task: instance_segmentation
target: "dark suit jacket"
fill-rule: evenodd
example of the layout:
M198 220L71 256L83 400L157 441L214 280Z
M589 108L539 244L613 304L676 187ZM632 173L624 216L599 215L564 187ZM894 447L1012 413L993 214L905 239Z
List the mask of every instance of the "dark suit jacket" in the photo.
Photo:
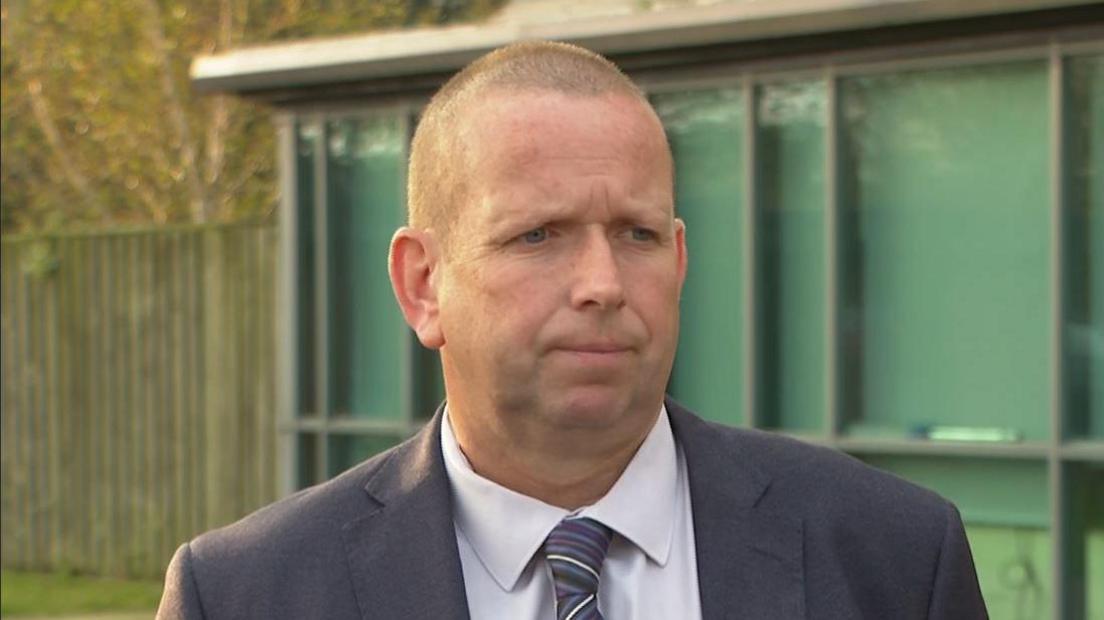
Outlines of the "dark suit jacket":
M702 613L708 619L868 618L873 619L971 619L987 617L962 525L955 507L937 495L836 452L767 433L735 429L706 422L669 400L667 405L674 434L685 453L691 494ZM227 527L203 535L179 548L170 565L158 618L279 618L468 619L465 591L452 518L449 486L440 448L441 411L417 436L321 485L298 492Z

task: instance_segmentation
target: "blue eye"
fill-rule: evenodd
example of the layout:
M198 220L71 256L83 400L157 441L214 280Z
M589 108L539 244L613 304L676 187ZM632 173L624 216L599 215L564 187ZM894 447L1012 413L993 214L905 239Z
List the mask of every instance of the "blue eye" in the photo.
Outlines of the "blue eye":
M631 234L634 241L653 241L657 236L655 232L646 228L638 227L634 227Z
M527 244L538 244L546 240L548 236L547 228L540 227L527 232L520 238Z

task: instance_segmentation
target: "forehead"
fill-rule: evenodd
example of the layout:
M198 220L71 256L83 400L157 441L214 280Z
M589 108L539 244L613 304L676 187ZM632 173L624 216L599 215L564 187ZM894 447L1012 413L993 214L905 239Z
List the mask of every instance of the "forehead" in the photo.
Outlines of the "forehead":
M636 97L618 93L589 96L530 90L518 92L492 92L473 105L461 126L462 153L469 172L485 174L493 170L523 165L535 158L592 160L615 159L631 162L642 170L654 171L656 164L670 165L670 157L662 127L650 105Z
M466 230L494 231L536 224L539 220L616 219L668 220L673 214L671 157L660 122L648 104L628 95L580 96L546 92L500 93L481 101L462 126L455 165L462 166L464 195L457 200L457 224Z

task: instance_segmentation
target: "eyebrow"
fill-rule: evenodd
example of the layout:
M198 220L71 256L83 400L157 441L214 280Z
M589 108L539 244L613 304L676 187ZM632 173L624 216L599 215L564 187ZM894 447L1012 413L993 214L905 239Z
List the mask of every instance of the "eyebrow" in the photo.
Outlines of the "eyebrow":
M491 197L485 197L481 205L482 216L489 220L489 229L494 235L523 230L533 227L577 220L582 212L578 204L564 198L563 194L544 192L526 193L522 196L510 195ZM658 198L648 197L622 200L615 209L611 223L618 225L644 223L658 228L674 219L673 197L663 196ZM587 204L586 209L594 208Z

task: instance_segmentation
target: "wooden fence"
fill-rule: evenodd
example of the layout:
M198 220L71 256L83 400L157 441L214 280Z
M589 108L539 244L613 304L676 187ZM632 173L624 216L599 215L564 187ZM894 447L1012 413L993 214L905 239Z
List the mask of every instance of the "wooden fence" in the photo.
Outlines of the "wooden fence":
M2 565L7 568L79 571L105 575L160 576L176 546L198 532L230 521L276 498L276 417L274 407L274 327L277 233L272 225L236 225L156 231L5 239L0 245L2 275Z

